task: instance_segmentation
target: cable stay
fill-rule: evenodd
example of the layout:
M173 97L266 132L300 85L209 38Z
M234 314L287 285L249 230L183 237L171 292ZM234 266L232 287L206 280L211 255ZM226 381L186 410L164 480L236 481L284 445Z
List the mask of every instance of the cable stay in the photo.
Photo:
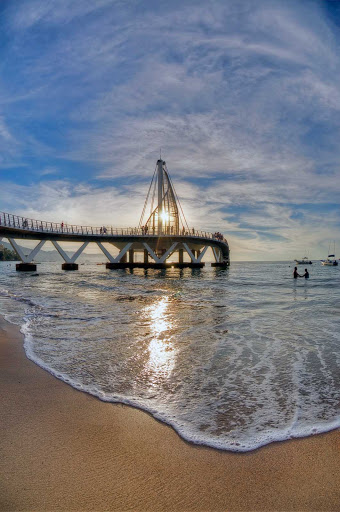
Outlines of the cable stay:
M151 181L139 224L139 227L144 229L145 233L157 235L177 235L183 232L189 232L189 227L180 202L167 169L165 161L159 159L156 164L156 168Z

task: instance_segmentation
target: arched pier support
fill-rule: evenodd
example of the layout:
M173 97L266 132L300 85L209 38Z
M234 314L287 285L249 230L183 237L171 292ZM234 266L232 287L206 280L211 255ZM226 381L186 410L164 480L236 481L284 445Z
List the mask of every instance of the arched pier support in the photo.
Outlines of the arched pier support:
M212 247L213 255L214 253L215 262L212 262L211 265L213 267L227 268L229 265L229 261L223 259L223 257L222 253L220 249L216 247Z
M68 255L60 246L56 241L52 241L52 243L58 252L64 260L64 262L62 265L62 269L65 270L69 271L78 270L78 264L74 262L81 254L87 246L89 242L84 242L80 248L76 251L72 257L68 256Z
M45 240L40 241L33 250L26 255L23 250L23 248L19 246L15 240L11 238L7 238L9 242L21 261L21 263L16 264L16 271L36 271L36 264L32 263L35 257L38 253L45 242Z
M133 243L127 243L115 258L100 242L96 242L109 261L106 265L106 268L111 269L134 268L194 268L203 268L205 264L201 261L209 246L205 246L201 251L197 250L197 258L194 254L195 251L192 251L186 243L173 242L169 248L158 251L152 248L148 242L142 242L143 249L139 248L135 248ZM178 251L178 261L168 261L169 258ZM143 261L135 261L135 256L138 252L142 253ZM184 261L184 251L191 257L189 262ZM125 259L127 254L129 255L129 260Z

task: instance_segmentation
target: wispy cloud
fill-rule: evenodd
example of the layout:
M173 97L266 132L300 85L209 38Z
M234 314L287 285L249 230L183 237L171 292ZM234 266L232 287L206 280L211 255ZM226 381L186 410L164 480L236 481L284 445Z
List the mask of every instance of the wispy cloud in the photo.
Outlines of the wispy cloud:
M323 3L270 0L193 2L121 2L117 0L79 1L20 0L2 8L2 48L0 94L0 167L3 171L2 202L9 208L33 216L68 217L70 221L103 224L107 215L115 225L137 224L145 190L161 147L191 224L204 229L228 232L238 257L284 256L306 241L320 252L325 236L339 238L339 192L340 78L339 35Z
M2 205L9 206L14 203L17 205L16 212L21 215L40 220L70 223L71 224L100 226L106 224L120 227L135 226L136 222L135 211L128 208L132 201L140 204L140 213L143 205L140 194L128 189L124 191L119 190L114 187L97 188L82 182L75 186L66 181L56 181L42 182L37 185L24 186L6 182L2 185L1 196Z

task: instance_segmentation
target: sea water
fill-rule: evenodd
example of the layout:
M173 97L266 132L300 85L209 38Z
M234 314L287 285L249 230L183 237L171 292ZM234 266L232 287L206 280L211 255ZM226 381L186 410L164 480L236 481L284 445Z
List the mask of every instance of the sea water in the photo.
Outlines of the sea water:
M2 262L0 266L0 311L6 319L21 326L27 356L52 374L73 386L108 402L121 402L143 409L172 426L185 440L231 451L248 451L270 442L328 431L340 425L339 405L340 389L340 267L328 268L316 263L309 267L310 279L292 279L293 264L288 262L272 263L233 263L227 271L207 267L201 270L106 270L104 266L82 265L77 272L62 272L60 265L43 263L38 266L38 275L16 272L14 263Z

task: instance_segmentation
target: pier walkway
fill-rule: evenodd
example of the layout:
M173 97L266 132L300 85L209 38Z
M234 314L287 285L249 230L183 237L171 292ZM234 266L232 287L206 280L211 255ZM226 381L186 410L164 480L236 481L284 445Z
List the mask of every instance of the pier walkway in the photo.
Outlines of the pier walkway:
M158 160L154 175L144 207L139 226L135 228L116 228L109 226L93 227L36 220L0 211L0 240L6 237L21 261L17 266L17 271L29 271L36 270L34 259L47 241L51 242L64 261L62 268L66 270L78 270L76 261L90 243L95 243L108 260L106 267L110 269L121 268L154 268L183 267L200 268L204 266L203 258L210 247L216 261L211 265L225 267L230 264L230 254L228 242L223 236L217 233L214 234L189 228L178 207L179 203L163 160ZM61 247L60 242L77 242L82 244L72 256ZM37 240L37 245L29 253L19 245L18 240ZM106 244L110 245L119 252L114 257ZM150 213L147 212L148 202L151 203Z

